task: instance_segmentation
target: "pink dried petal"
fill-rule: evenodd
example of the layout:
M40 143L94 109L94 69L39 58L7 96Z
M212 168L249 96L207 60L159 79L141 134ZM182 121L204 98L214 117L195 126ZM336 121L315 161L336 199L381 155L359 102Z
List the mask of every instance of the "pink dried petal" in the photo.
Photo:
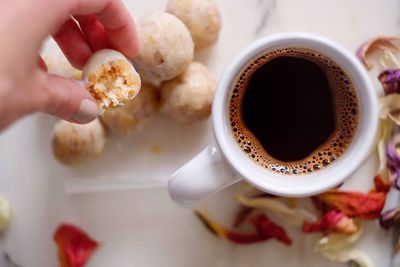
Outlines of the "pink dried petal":
M358 57L362 62L368 69L372 69L374 67L373 66L368 60L369 55L378 50L388 50L394 52L400 52L400 45L399 47L400 38L398 37L391 36L389 37L378 37L370 40L365 43L358 49L357 54Z
M352 234L357 231L357 227L354 222L354 220L348 217L341 212L333 210L324 215L322 218L317 221L312 223L310 222L306 222L303 224L302 231L306 233L320 232L329 233L333 233L331 232L337 233Z

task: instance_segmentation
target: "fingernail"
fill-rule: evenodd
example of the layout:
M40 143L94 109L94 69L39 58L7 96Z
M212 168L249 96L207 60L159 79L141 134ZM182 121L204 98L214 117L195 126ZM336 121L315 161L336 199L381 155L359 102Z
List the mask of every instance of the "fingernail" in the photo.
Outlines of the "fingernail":
M87 99L85 99L81 101L78 112L72 117L72 120L78 123L88 123L92 121L98 116L99 112L97 106L97 104Z

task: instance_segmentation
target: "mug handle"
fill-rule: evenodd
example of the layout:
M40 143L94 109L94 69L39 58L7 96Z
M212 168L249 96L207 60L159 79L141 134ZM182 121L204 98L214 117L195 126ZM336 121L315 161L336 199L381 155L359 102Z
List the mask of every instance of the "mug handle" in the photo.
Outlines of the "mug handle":
M174 173L168 182L168 189L171 199L180 206L187 207L191 207L197 202L204 199L210 195L219 191L241 180L241 178L235 175L231 168L225 163L220 151L215 145L210 145L204 150Z

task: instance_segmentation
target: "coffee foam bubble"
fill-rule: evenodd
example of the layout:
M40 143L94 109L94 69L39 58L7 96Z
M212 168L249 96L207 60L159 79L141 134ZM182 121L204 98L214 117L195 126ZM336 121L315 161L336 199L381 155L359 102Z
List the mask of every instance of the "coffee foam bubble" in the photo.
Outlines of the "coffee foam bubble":
M314 172L328 166L344 153L349 146L357 130L359 115L359 106L357 93L348 75L333 61L327 57L312 50L295 48L291 49L280 49L261 56L251 61L239 74L231 89L230 108L230 120L232 132L239 146L253 161L271 171L287 175L300 175ZM253 73L260 67L281 56L302 58L318 65L325 73L331 88L336 88L331 91L335 113L335 130L326 142L315 150L308 156L301 160L290 162L285 162L277 160L272 157L267 153L254 135L248 130L243 121L240 114L240 108L247 85ZM272 127L279 127L279 125L271 126Z

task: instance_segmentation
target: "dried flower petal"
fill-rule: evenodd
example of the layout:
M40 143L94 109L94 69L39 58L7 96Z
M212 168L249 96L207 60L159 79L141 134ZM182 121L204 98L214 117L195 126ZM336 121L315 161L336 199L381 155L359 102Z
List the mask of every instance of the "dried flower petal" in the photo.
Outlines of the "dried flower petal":
M396 37L379 37L370 40L365 43L358 49L357 54L357 55L362 62L368 69L372 69L374 66L368 61L368 57L373 53L379 50L385 51L400 52L400 48L399 44L400 38Z
M353 245L358 241L361 236L363 229L361 222L357 222L357 231L350 235L334 233L325 236L317 241L315 245L315 251L325 257L332 261L343 263L353 262L362 267L370 267L374 266L369 258L366 254L361 251L353 249Z
M400 68L400 62L396 55L394 54L396 53L389 50L384 50L383 49L382 54L379 59L379 62L383 68L384 69L393 69Z
M72 225L64 224L59 226L54 235L54 239L58 247L58 253L61 267L81 267L85 265L99 244L84 232L78 228Z
M379 99L379 104L380 108L379 115L381 119L389 119L395 123L396 125L400 125L400 95L398 94L391 94L386 96Z
M230 230L215 222L208 216L204 213L199 211L194 212L207 229L214 235L222 239L225 239L238 244L250 244L259 242L267 240L272 237L262 235L257 231L253 233L241 233Z
M379 159L379 163L378 174L382 176L382 178L387 178L387 168L386 151L386 147L391 137L391 134L393 126L393 121L388 118L385 118L380 120L378 132L378 139L377 146Z
M274 238L275 238L280 241L289 246L292 244L292 241L288 236L285 230L284 229L273 222L265 215L259 215L251 220L253 224L257 229L259 233L263 236Z
M323 215L323 217L314 223L306 222L303 224L302 231L306 233L321 232L330 233L328 232L333 232L347 234L352 234L357 231L357 227L355 224L354 220L348 217L341 212L333 210Z
M387 181L382 178L382 176L378 175L374 178L375 191L378 192L384 192L388 193L389 192L391 188L391 184Z
M384 91L386 95L393 94L397 93L398 95L400 92L400 69L390 69L382 72L378 77L383 87Z
M246 207L250 207L255 208L264 209L270 212L273 212L282 216L282 218L286 220L289 224L301 226L305 220L312 221L316 220L315 215L303 209L299 208L291 208L286 205L278 200L269 198L248 198L240 194L236 194L236 200L240 203Z
M389 179L394 188L399 189L400 166L400 135L396 134L388 144L386 148L386 153L388 172Z
M386 148L387 164L388 172L387 176L389 177L389 181L390 183L395 189L400 190L400 134L396 134L388 144Z
M325 193L323 193L314 197L319 201L328 206L329 208L343 212L346 215L350 217L356 217L368 220L375 219L379 218L385 202L386 198L386 192L370 192L366 194L359 192L344 192L332 190Z
M382 213L379 222L380 220L380 226L385 229L387 230L391 228L395 225L398 224L400 225L400 207L386 211Z
M316 245L326 250L337 251L335 250L349 249L359 240L362 234L363 230L363 226L362 221L358 220L356 222L357 230L356 232L350 235L339 233L331 233L327 235L324 235L323 238L319 239Z
M202 222L209 231L214 235L220 238L228 240L234 243L241 244L250 244L268 240L269 239L274 238L286 244L287 245L291 245L292 241L287 235L284 229L274 223L264 215L260 215L251 219L251 223L253 224L256 229L256 231L252 233L242 233L230 230L215 222L203 212L196 211L196 215Z

